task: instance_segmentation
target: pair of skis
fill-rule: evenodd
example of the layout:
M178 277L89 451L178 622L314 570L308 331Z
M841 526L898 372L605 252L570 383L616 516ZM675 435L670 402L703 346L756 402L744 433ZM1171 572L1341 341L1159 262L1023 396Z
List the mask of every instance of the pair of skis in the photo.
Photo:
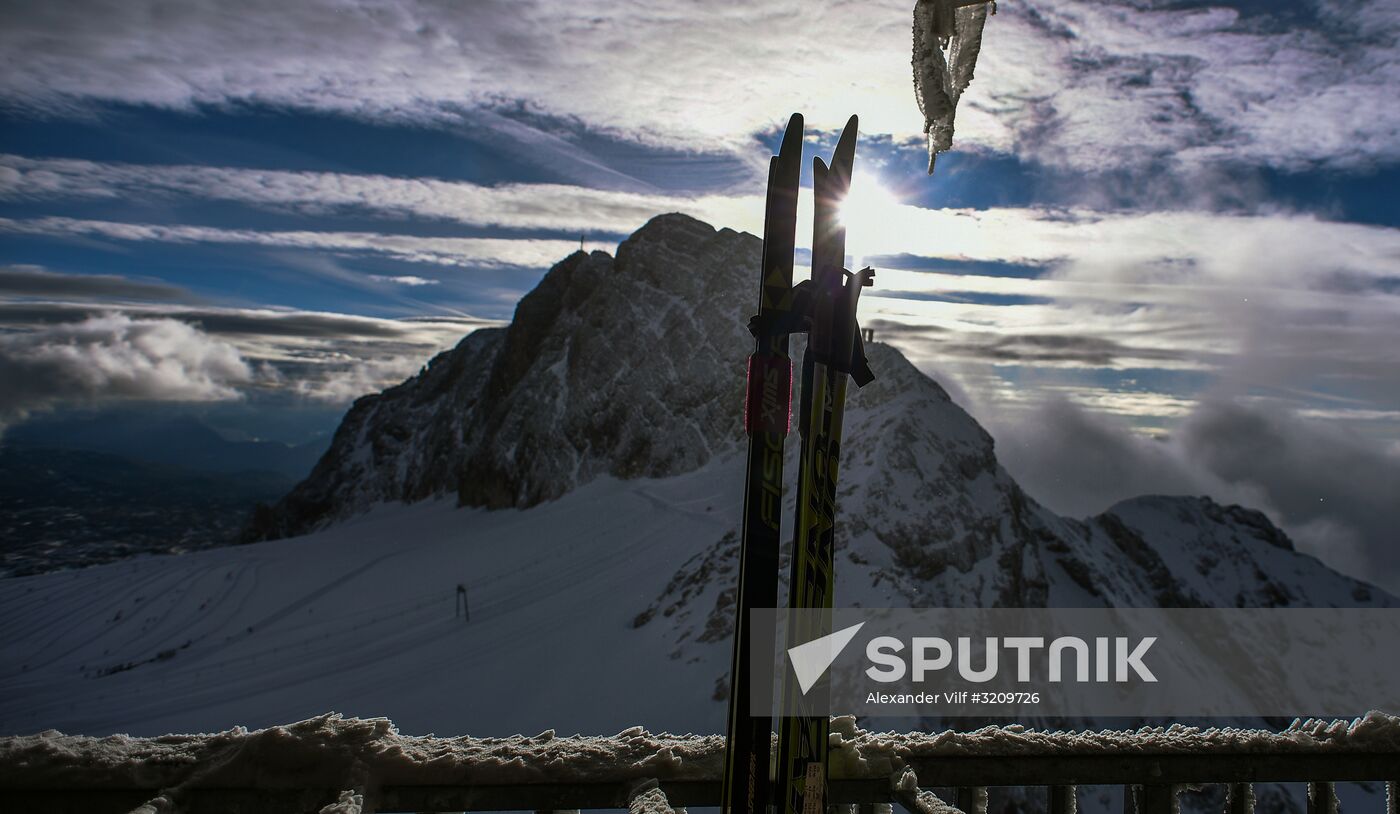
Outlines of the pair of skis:
M789 598L790 609L831 609L834 584L833 549L837 473L848 375L861 387L873 378L865 359L855 312L861 288L873 282L870 268L854 274L844 269L845 231L839 220L839 206L850 188L858 119L853 115L840 135L830 167L817 157L813 162L814 222L811 281L793 286L793 259L803 119L794 113L777 156L770 161L759 312L749 325L757 343L749 360L745 420L749 443L726 756L722 806L726 814L765 814L771 795L770 764L772 717L751 714L757 699L759 708L770 708L772 698L753 699L750 683L751 609L776 606L783 479L783 444L789 430L791 387L790 332L807 332L808 342L803 361L799 427L801 447ZM828 730L824 682L801 694L788 674L783 690L788 708L779 728L777 814L822 814L825 809L826 766ZM787 634L793 642L810 641L826 631L794 628L808 615L796 614Z

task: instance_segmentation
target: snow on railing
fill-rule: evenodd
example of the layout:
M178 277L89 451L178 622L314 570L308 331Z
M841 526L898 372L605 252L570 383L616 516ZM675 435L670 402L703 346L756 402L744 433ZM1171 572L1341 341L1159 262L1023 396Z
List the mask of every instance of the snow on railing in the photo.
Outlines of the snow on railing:
M167 735L153 738L68 736L54 731L0 739L0 811L261 812L477 811L624 808L639 814L666 814L676 807L717 805L724 744L720 736L651 734L638 727L607 737L542 735L487 738L400 735L387 719L347 719L331 714L286 726L198 735ZM1388 781L1388 809L1395 814L1400 767L1400 718L1374 712L1354 721L1301 721L1280 732L1171 726L1127 731L1041 732L1017 726L985 728L972 733L872 733L858 729L850 717L833 719L829 803L862 806L897 803L913 814L985 814L987 786L1047 786L1050 814L1074 814L1077 785L1124 785L1140 814L1167 814L1175 809L1177 790L1186 784L1227 783L1226 814L1248 814L1253 808L1253 782L1309 781L1309 814L1336 814L1336 781ZM928 790L935 787L953 789L950 803Z

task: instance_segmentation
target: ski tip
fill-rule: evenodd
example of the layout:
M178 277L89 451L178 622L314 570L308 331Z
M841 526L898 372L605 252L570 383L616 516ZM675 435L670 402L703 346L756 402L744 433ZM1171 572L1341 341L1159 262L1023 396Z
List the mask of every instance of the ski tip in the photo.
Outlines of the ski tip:
M779 151L779 156L796 156L800 157L804 135L804 121L801 113L794 113L790 118L783 137Z
M828 167L825 161L819 156L814 156L813 161L813 168L814 176L824 176L828 171Z
M858 130L858 119L857 115L852 115L843 129L840 135L832 157L832 166L845 168L845 172L849 173L849 168L853 164Z
M858 116L853 114L848 120L842 131L838 140L838 151L841 145L850 144L850 149L854 150L854 145L857 138L859 124L858 121Z

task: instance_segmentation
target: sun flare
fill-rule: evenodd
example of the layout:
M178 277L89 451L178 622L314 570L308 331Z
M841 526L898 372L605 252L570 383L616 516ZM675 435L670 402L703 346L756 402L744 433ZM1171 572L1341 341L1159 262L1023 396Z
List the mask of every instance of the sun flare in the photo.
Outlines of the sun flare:
M901 220L902 204L898 197L877 179L869 175L858 175L852 179L848 194L840 206L838 216L841 224L847 228L847 251L854 256L879 253L878 247L890 245L891 240L898 240L890 231L897 231L896 224Z

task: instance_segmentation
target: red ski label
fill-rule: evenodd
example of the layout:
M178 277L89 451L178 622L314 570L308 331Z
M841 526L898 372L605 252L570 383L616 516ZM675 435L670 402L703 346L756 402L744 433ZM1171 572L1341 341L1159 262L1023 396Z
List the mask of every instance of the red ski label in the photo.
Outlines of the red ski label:
M744 430L752 436L755 432L789 434L791 421L791 393L792 371L790 359L782 356L753 354L748 357L747 388L744 413Z

